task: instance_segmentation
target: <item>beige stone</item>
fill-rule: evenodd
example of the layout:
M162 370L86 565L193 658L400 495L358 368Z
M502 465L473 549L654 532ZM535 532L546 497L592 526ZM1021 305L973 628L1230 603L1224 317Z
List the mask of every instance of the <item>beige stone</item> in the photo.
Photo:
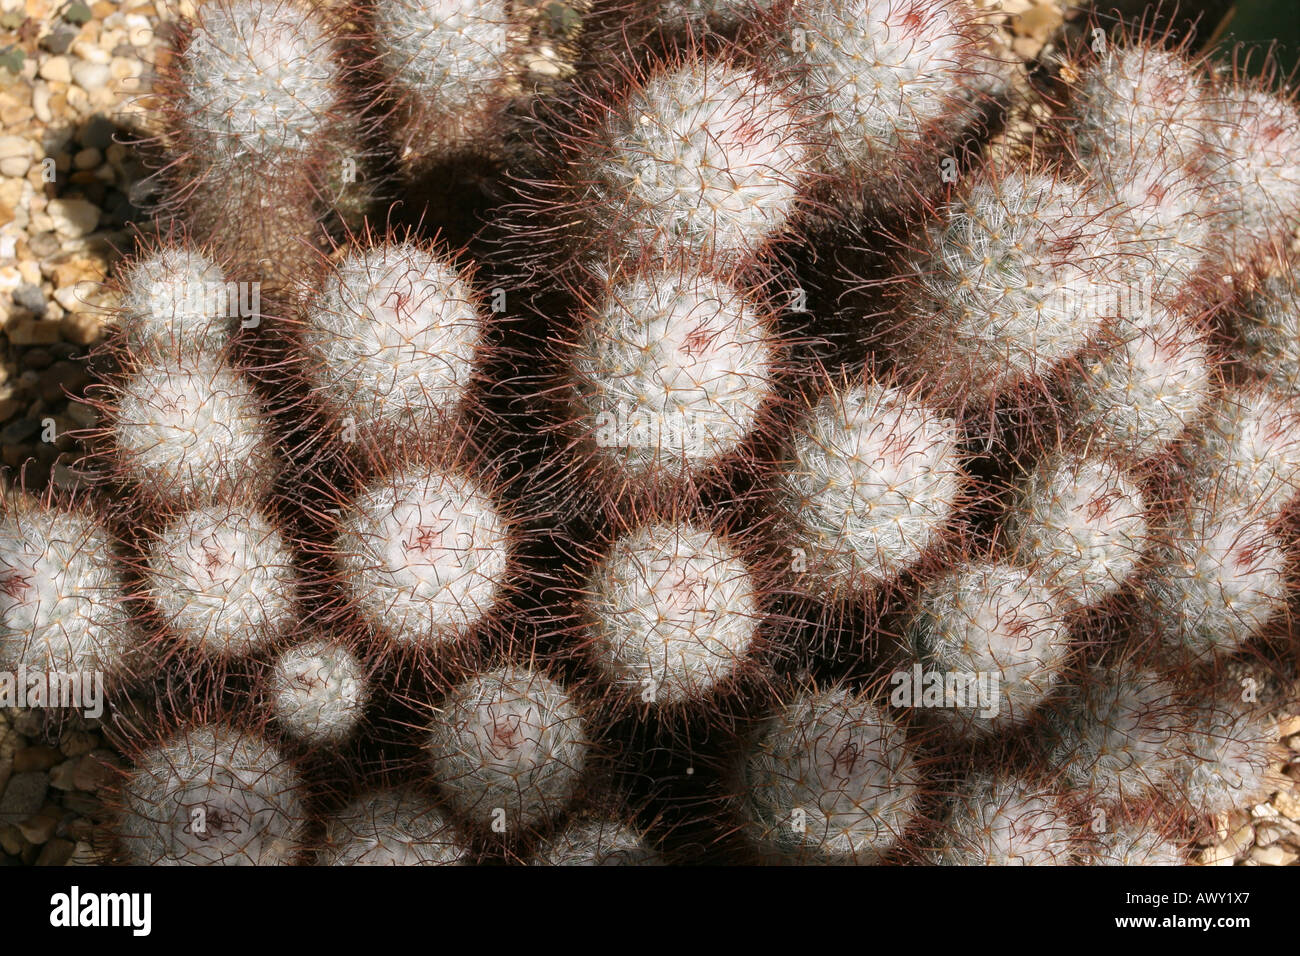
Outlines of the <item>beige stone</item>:
M1284 790L1278 792L1271 801L1273 805L1281 814L1289 819L1300 821L1300 800L1292 793Z
M1277 866L1287 866L1296 861L1298 855L1286 851L1283 847L1274 845L1267 847L1257 847L1251 851L1251 858L1257 861L1260 865Z
M19 136L2 136L0 140L0 175L17 179L23 177L31 166L33 150L33 144L28 140Z
M51 82L66 83L71 83L72 77L70 59L66 56L53 56L45 60L38 69L38 75L42 78Z
M1278 722L1278 732L1279 736L1284 738L1293 735L1300 735L1300 715L1297 715L1284 718Z
M101 337L102 325L100 317L89 313L80 312L67 315L59 322L62 336L65 340L78 345L87 346L94 344Z
M99 209L87 200L79 198L61 199L50 200L47 210L53 222L54 228L59 235L71 238L77 238L89 235L93 232L98 223L100 215Z

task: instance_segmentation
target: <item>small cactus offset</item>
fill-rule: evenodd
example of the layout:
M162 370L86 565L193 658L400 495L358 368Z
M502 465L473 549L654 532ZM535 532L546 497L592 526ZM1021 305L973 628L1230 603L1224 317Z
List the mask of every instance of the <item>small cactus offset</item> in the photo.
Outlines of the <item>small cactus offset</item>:
M362 662L344 645L338 642L312 641L292 646L276 659L267 684L267 691L276 721L288 736L309 745L327 746L340 744L358 731L372 693Z
M160 220L110 277L117 332L92 355L97 380L78 398L84 489L7 488L0 520L0 669L103 677L106 734L126 758L98 830L109 860L132 864L483 865L812 864L1183 865L1226 815L1277 792L1278 726L1298 705L1295 524L1300 485L1300 286L1289 242L1300 223L1300 118L1290 92L1149 30L1106 30L1081 16L1028 71L997 50L987 5L959 0L485 0L200 0L159 69Z

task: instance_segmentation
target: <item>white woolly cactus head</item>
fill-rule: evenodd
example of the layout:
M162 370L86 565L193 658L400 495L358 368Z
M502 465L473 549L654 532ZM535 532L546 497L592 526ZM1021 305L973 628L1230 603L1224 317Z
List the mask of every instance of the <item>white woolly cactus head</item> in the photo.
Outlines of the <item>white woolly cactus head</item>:
M949 817L942 831L943 844L935 853L937 864L953 866L1055 866L1076 864L1083 844L1082 831L1070 808L1058 793L1025 779L977 773L966 780L954 798Z
M1260 513L1277 513L1300 492L1300 398L1261 382L1222 390L1207 408L1204 421L1184 450L1185 468L1190 485L1202 500L1212 496L1220 500L1240 503Z
M775 51L780 66L798 81L800 90L815 103L820 130L827 140L817 159L819 167L831 180L876 184L906 172L922 146L953 137L970 117L969 101L974 99L991 65L984 62L973 36L973 10L964 0L821 0L795 7L792 24L805 32L798 43L786 41ZM939 175L936 159L935 182Z
M457 639L478 625L501 600L511 562L510 525L500 506L474 480L439 468L412 464L371 483L346 509L341 518L336 542L337 562L342 579L358 609L376 631L401 645L426 645Z
M360 723L370 696L370 690L363 665L350 650L340 644L323 640L315 640L286 649L276 660L268 680L268 694L275 719L289 736L308 744L330 746L344 741L352 735Z
M1120 183L1114 184L1114 194L1120 206L1117 223L1118 239L1128 256L1134 288L1147 288L1151 295L1167 301L1177 301L1206 261L1214 244L1213 221L1214 200L1208 199L1206 181L1189 178L1188 173L1178 168L1145 166L1135 170Z
M1289 589L1286 576L1287 552L1284 542L1266 520L1247 507L1226 505L1212 497L1206 502L1190 503L1174 512L1159 531L1150 571L1143 579L1142 598L1145 624L1171 648L1193 658L1235 653L1275 617L1286 612Z
M604 455L634 473L680 479L735 450L755 428L761 413L772 396L777 353L768 315L743 295L719 281L691 271L671 269L644 273L613 284L582 328L570 361L580 414Z
M1088 865L1138 867L1155 866L1183 866L1187 864L1187 852L1166 834L1135 823L1127 823L1102 835L1095 842L1087 861Z
M746 565L722 537L704 528L691 525L651 524L619 539L597 569L587 589L586 610L598 664L607 676L647 703L674 704L700 698L731 677L742 663L758 635L762 619L757 588Z
M450 262L410 242L354 251L336 267L308 308L302 334L306 374L316 395L342 418L351 420L358 434L374 440L389 439L395 430L426 438L447 421L466 394L483 339L485 319L470 285Z
M221 0L199 6L188 44L179 57L183 90L182 121L194 139L204 147L207 161L250 162L307 152L337 117L339 77L330 37L316 10L293 0Z
M479 675L454 688L441 704L427 742L435 779L451 806L475 827L512 837L521 828L530 828L561 812L576 794L592 748L585 721L575 699L562 686L539 672L516 666Z
M1070 111L1075 124L1079 159L1085 166L1115 181L1121 180L1142 165L1164 165L1172 163L1187 170L1203 170L1209 161L1210 137L1208 122L1211 114L1208 91L1197 68L1181 53L1145 45L1109 45L1085 71L1074 92Z
M506 60L510 39L510 20L505 0L468 3L463 0L378 0L374 9L374 28L382 65L397 82L424 96L437 97L445 110L470 108L504 78L509 67Z
M923 669L944 679L943 699L933 703L933 716L959 735L989 735L1024 724L1057 686L1071 655L1069 630L1059 595L1036 572L1007 564L978 563L927 582L908 625L908 640ZM931 706L924 696L912 705Z
M818 593L853 594L896 576L936 541L963 495L966 482L957 423L909 397L899 389L870 383L827 394L814 405L806 424L795 436L793 465L780 477L777 507L791 518L796 529L794 545L802 550L803 582Z
M661 861L659 855L634 828L614 820L599 818L586 818L578 820L542 843L528 862L534 866L635 866L658 865Z
M113 435L122 471L152 497L179 502L200 504L239 495L254 500L268 493L275 478L276 464L268 421L253 387L240 373L209 355L192 354L144 362L119 386L112 411Z
M25 498L14 501L0 520L0 666L50 674L86 674L92 672L122 676L132 663L131 637L126 626L123 584L115 565L110 534L87 513L47 509Z
M1190 322L1165 309L1159 308L1142 317L1117 323L1114 338L1105 348L1082 358L1077 368L1070 371L1069 390L1080 442L1094 452L1132 463L1142 462L1168 450L1199 417L1211 397L1210 355L1204 338Z
M1090 799L1103 806L1139 798L1164 786L1177 772L1178 748L1190 720L1173 687L1156 672L1123 665L1114 668L1090 670L1072 690L1072 698L1053 715L1056 727L1051 762L1071 785L1087 793Z
M344 866L428 866L465 864L470 849L463 839L445 820L434 804L419 792L409 788L398 788L363 794L326 820L324 840L316 855L317 865Z
M668 257L680 263L738 264L750 260L786 228L800 207L801 190L809 174L811 145L801 113L779 87L773 87L753 73L713 59L699 58L659 69L634 86L626 100L609 109L599 134L602 142L584 170L597 199L588 212L592 224L635 257Z
M135 354L221 354L240 322L240 305L253 305L250 294L231 308L230 287L219 267L204 253L182 246L165 246L133 261L123 274L121 310L119 324L126 347ZM236 286L236 296L243 294Z
M916 815L923 776L903 730L866 698L839 687L824 691L806 691L764 724L756 741L744 756L741 782L748 834L763 851L806 862L871 864L879 861L902 837Z
M1210 246L1212 201L1208 191L1211 156L1208 95L1199 73L1182 54L1143 45L1108 48L1085 73L1073 96L1075 151L1080 163L1125 209L1121 228L1137 256L1134 276L1154 290L1188 280L1199 268Z
M123 786L123 806L115 831L131 863L138 865L291 865L297 862L302 850L307 818L304 782L292 765L266 740L222 724L207 724L185 730L141 754Z
M905 310L911 315L901 333L903 357L928 375L936 394L948 401L980 401L1025 381L1042 381L1053 369L1095 339L1107 320L1119 314L1126 257L1115 244L1115 221L1095 188L1020 168L981 176L944 210L941 221L931 232L927 261L918 264L919 286Z
M412 141L407 148L435 155L447 154L467 145L481 132L484 121L517 81L520 69L515 51L517 27L512 20L507 0L378 0L373 6L372 32L379 65L409 106L414 124L431 134L423 141Z
M1278 242L1283 244L1300 222L1300 118L1292 101L1265 90L1243 85L1217 89L1213 102L1212 132L1218 152L1211 174L1215 188L1222 191L1225 200L1218 232L1237 258L1250 258Z
M1237 361L1255 377L1268 381L1276 389L1292 394L1300 394L1300 274L1290 261L1282 263L1283 272L1265 277L1256 293L1232 317L1232 325L1236 335L1235 349Z
M1093 606L1115 592L1137 567L1148 542L1145 495L1128 474L1113 461L1095 456L1082 457L1068 453L1050 456L1036 464L1010 514L1009 531L1017 559L1035 566L1048 584L1069 601L1083 607Z
M274 524L258 508L219 504L184 512L172 519L149 546L146 571L146 590L158 609L167 627L194 648L217 657L235 657L255 654L285 634L297 618L296 579L292 553Z
M1240 704L1218 701L1198 708L1186 749L1181 777L1181 793L1198 813L1211 815L1246 806L1265 799L1280 784L1270 771L1270 765L1278 756L1276 729L1269 720Z

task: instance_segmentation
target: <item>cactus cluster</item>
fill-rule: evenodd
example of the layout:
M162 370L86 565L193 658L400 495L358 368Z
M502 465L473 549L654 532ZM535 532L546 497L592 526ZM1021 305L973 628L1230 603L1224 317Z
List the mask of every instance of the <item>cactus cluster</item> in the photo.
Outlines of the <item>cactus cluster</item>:
M594 1L567 72L540 83L520 3L449 0L353 0L341 12L291 0L206 0L178 35L160 86L168 156L159 233L118 270L119 334L101 350L84 463L94 486L72 499L15 493L0 524L0 667L104 673L115 735L129 758L102 839L116 859L135 863L566 864L683 862L1029 864L1181 863L1214 814L1269 794L1271 716L1224 676L1228 667L1275 667L1270 680L1295 686L1297 645L1289 616L1300 433L1296 278L1283 240L1300 224L1299 119L1288 96L1141 33L1062 51L1016 84L967 0L812 0L800 3ZM429 185L464 197L451 215ZM1034 116L1032 136L998 115Z

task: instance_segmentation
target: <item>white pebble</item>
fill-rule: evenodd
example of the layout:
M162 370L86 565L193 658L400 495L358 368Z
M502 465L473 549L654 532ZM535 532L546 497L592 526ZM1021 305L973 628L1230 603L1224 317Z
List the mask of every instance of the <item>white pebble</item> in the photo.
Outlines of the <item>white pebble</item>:
M78 60L72 65L71 72L77 85L88 92L99 90L107 85L111 75L107 62L93 62L86 60Z
M53 227L59 235L71 238L81 238L93 232L98 223L100 213L97 207L83 199L72 198L51 200L46 210L53 222Z

